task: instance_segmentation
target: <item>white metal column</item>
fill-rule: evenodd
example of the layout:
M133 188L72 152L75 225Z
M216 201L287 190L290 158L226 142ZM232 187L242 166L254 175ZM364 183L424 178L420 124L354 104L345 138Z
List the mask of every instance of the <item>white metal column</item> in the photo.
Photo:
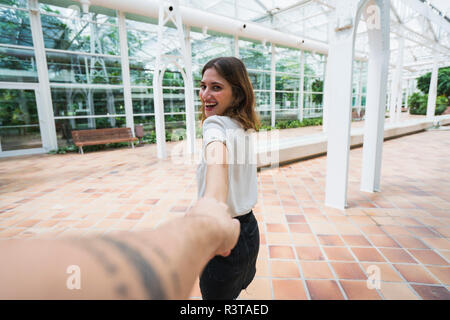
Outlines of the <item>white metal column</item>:
M185 101L187 136L188 152L193 153L195 145L195 123L193 87L191 64L191 56L186 47L186 40L181 19L178 0L165 0L159 2L158 35L156 62L153 81L155 109L155 118L157 149L157 154L158 158L163 159L167 158L165 136L165 124L162 85L163 76L168 64L172 64L178 68L182 74L185 86ZM179 45L176 53L165 54L163 46L164 35L163 32L165 27L170 24L174 24L176 28Z
M343 210L346 206L350 140L352 93L352 68L354 52L354 33L356 28L353 24L355 13L348 9L355 5L355 1L349 0L342 0L337 3L336 11L330 15L331 21L329 23L336 28L330 33L330 45L328 59L326 81L326 106L328 112L326 124L328 133L326 186L325 205Z
M272 42L271 47L271 55L272 53L271 62L271 127L275 127L276 110L275 106L276 102L276 97L275 93L276 85L276 77L275 73L276 69L276 53L275 46Z
M389 12L390 8L388 0L377 1L378 8L380 15L380 28L372 28L368 30L369 46L370 50L368 64L366 106L363 149L362 167L361 172L361 190L368 192L380 191L380 187L382 156L382 152L384 137L384 129L386 98L388 72L390 51L389 34Z
M135 135L134 128L133 108L132 104L131 85L130 73L129 64L128 47L126 27L125 16L125 12L118 11L117 13L118 17L119 37L121 57L121 62L122 78L124 90L124 102L126 117L126 126L130 128L134 136Z
M300 79L299 104L299 108L300 108L298 117L300 122L302 122L304 117L304 74L305 58L305 54L303 50L301 50L300 65L301 70L300 71Z
M400 37L398 40L398 44L397 57L396 68L393 77L391 85L390 111L390 121L393 122L396 120L397 114L397 108L402 108L398 104L398 96L401 95L402 79L403 60L404 52L404 37Z
M429 89L427 106L427 110L426 117L431 119L435 116L436 100L437 93L438 75L438 55L435 51L434 58L433 68L432 70Z
M42 129L41 129L43 148L48 151L57 149L57 140L52 101L51 96L51 92L49 83L48 70L41 22L39 10L39 5L37 0L28 0L30 16L30 23L32 34L33 44L35 51L36 65L39 82L39 95L42 103L39 109L39 123Z
M328 125L327 167L325 205L344 210L346 206L349 160L352 94L352 66L354 54L354 43L359 20L363 12L369 16L366 17L369 33L373 35L369 38L370 54L376 61L369 60L367 104L366 128L364 140L365 158L372 160L363 162L363 174L370 172L376 182L379 177L379 168L384 124L385 88L386 81L389 46L389 0L374 0L368 1L342 0L338 2L331 21L334 29L330 34L330 48L327 69L327 87ZM369 180L364 176L364 185Z

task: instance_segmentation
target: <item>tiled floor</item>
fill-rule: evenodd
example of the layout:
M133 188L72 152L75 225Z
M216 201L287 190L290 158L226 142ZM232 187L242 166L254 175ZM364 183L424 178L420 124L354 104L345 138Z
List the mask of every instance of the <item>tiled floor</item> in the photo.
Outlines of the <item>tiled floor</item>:
M429 131L384 142L381 187L381 192L371 194L359 191L362 149L352 149L350 155L348 209L342 211L324 207L326 158L321 157L295 163L279 168L262 170L258 175L259 187L258 203L254 210L260 227L261 244L256 277L247 290L241 293L240 299L450 299L450 131ZM175 165L170 161L157 161L154 145L134 149L125 149L79 154L32 156L0 160L0 239L13 239L57 238L68 235L88 235L123 230L136 231L151 227L186 212L196 199L195 165ZM373 289L374 282L370 282L378 273L381 279L380 287ZM197 283L191 294L191 298L201 298ZM297 128L299 136L306 132Z

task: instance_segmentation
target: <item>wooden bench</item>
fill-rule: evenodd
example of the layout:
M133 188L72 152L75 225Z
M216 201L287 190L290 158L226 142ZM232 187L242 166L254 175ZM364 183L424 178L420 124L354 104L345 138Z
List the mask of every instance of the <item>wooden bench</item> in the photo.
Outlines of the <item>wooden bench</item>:
M72 138L75 145L79 147L80 154L83 154L83 146L103 144L123 142L131 142L132 147L134 148L134 144L133 142L139 140L133 136L131 129L132 128L124 127L121 128L92 129L90 130L76 130L72 131Z

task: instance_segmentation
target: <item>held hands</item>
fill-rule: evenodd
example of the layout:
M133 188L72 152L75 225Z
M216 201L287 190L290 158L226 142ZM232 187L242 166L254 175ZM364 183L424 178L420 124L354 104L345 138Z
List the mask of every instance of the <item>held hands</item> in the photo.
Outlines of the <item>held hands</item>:
M211 221L211 227L215 229L217 233L216 235L220 237L219 245L214 255L220 255L225 257L229 255L231 251L237 243L240 231L240 224L239 220L231 218L227 210L229 208L224 203L220 202L213 198L203 197L195 205L187 214L187 216L196 217L208 217Z

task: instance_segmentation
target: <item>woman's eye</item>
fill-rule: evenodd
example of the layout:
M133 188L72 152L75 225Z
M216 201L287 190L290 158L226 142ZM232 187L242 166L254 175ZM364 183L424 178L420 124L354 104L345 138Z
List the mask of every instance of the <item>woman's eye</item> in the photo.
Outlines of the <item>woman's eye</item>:
M213 89L217 91L221 89L222 88L218 86L214 86Z
M206 86L204 85L200 85L200 87L202 90L206 89Z

